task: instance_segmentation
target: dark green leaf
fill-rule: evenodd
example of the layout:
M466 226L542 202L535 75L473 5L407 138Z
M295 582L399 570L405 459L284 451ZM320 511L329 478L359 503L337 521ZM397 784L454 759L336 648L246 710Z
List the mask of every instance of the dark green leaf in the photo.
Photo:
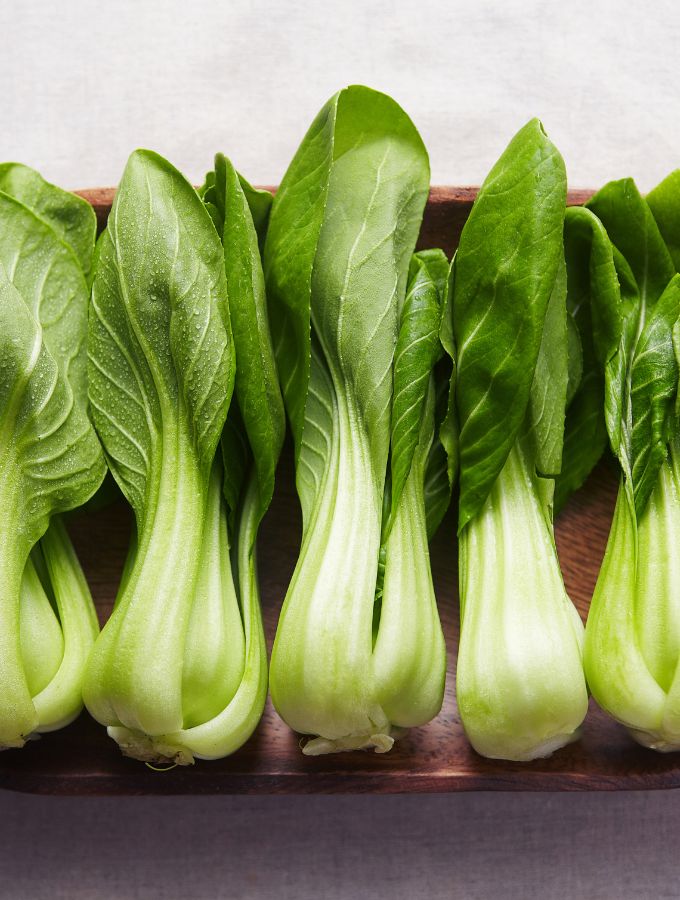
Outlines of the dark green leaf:
M440 333L440 340L450 362L449 368L448 391L445 411L438 430L438 438L442 445L446 454L447 466L447 474L450 490L452 490L458 474L459 462L458 431L458 423L455 396L456 390L456 356L453 332L453 323L451 299L452 295L453 267L453 261L449 268L443 297Z
M459 529L478 513L502 467L524 421L539 352L546 312L562 255L562 233L566 199L566 177L563 160L537 120L532 120L515 136L487 178L464 227L453 265L453 331L457 353L456 396L459 422L460 486Z
M415 256L411 265L409 285L401 316L400 330L394 355L391 458L392 510L396 510L419 442L426 398L430 386L433 368L441 353L439 334L441 312L438 288L425 261Z
M224 473L223 484L223 491L230 514L230 526L233 530L235 515L239 509L249 472L252 466L253 457L239 408L237 403L231 403L221 440ZM261 507L261 502L257 505Z
M680 275L675 275L658 301L649 311L644 327L637 343L630 371L631 469L636 512L640 515L656 482L659 468L666 456L671 432L678 385L678 369L673 346L673 330L680 314Z
M224 212L223 246L228 289L231 324L237 360L235 391L240 413L238 422L232 418L231 429L244 427L257 471L260 500L260 518L268 507L273 493L275 470L285 431L284 413L269 330L264 281L256 231L248 202L239 177L229 160L219 153L215 161L215 188ZM225 480L227 498L234 509L234 488L231 455L228 451L225 455ZM232 443L228 430L224 445L227 452ZM234 450L240 458L242 451Z
M605 416L611 444L621 463L638 516L644 507L667 449L670 410L675 396L676 366L672 349L672 331L676 317L676 288L668 284L676 269L650 209L630 178L606 184L587 204L601 221L614 247L613 257L620 291L620 302L616 303L609 292L607 301L594 303L592 312L595 345L600 360L605 359Z
M567 383L566 404L568 408L577 393L583 377L583 348L579 330L573 315L568 310L566 325L567 361L568 379Z
M542 477L553 479L559 474L561 466L567 391L569 375L567 342L566 283L566 268L563 260L559 266L544 320L540 348L534 372L534 378L528 401L525 437L526 446L530 447L537 474Z
M641 314L644 320L645 309L660 297L675 271L672 259L649 207L640 194L633 180L629 178L608 183L590 199L586 205L600 219L611 241L627 262L637 284L642 304Z
M607 445L607 433L604 421L602 405L602 380L599 372L589 372L582 381L581 386L567 410L561 472L555 482L554 508L555 516L559 513L572 493L582 486L588 476L601 457Z
M317 115L289 166L275 198L266 239L264 259L269 311L279 376L295 443L296 457L300 454L310 371L311 347L311 326L310 309L312 274L319 236L323 222L333 158L338 95L334 95Z
M455 480L455 471L450 471L449 453L444 444L448 437L448 446L452 448L455 443L455 433L447 435L446 429L452 427L452 422L447 419L451 368L450 361L446 358L438 363L434 370L435 392L435 435L428 456L425 469L424 493L428 540L432 539L450 504L453 484ZM452 449L451 457L455 466L456 456L455 449Z
M680 169L674 171L646 196L647 203L654 217L671 256L676 270L680 270Z
M561 472L556 480L554 504L555 512L559 512L570 495L582 485L604 451L607 440L604 413L605 394L603 369L618 350L621 333L621 298L612 246L601 223L593 213L584 208L569 208L565 217L565 254L567 270L567 304L571 326L578 344L581 361L581 376L572 397L568 398ZM601 360L597 357L593 334L593 318L597 324L596 334ZM616 410L620 410L619 386L614 397ZM620 414L615 411L614 419Z

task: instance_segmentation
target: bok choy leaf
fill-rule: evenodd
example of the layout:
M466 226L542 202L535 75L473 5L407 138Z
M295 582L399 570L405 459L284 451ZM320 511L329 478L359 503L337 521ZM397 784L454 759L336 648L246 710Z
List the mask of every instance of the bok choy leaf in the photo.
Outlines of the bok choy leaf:
M581 487L607 447L607 434L604 416L604 379L594 346L592 314L591 310L593 303L592 291L597 289L604 276L598 270L597 252L592 257L588 227L584 227L584 213L582 208L569 208L565 214L564 242L567 277L567 341L569 368L566 415L561 470L555 481L554 510L555 516L559 513L572 493Z
M1 654L0 746L21 746L29 736L63 727L76 717L82 708L81 683L86 660L98 628L90 593L64 527L55 514L82 505L100 485L105 469L102 453L87 416L86 345L88 290L84 274L93 252L96 223L92 208L84 201L44 181L37 172L17 164L0 164L0 270L2 314L9 325L3 330L0 390L4 396L2 417L3 445L0 455L5 495L4 594L0 609L3 648Z
M303 513L302 547L280 616L271 663L271 692L276 709L294 730L313 737L303 747L307 755L370 747L381 753L390 749L400 729L426 723L441 708L446 656L429 567L425 486L435 427L436 394L433 367L439 355L441 256L412 258L428 189L429 171L426 151L412 123L393 100L368 88L353 86L338 93L322 108L299 148L274 199L265 247L265 270L278 369L295 444L296 482ZM441 472L446 473L441 452L431 468L432 528L443 512Z
M677 411L678 382L677 333L680 310L680 276L675 275L674 252L678 241L677 222L672 212L676 189L672 175L650 195L649 203L639 193L631 178L609 183L589 201L580 218L589 228L592 251L602 261L591 269L593 304L594 337L605 382L605 416L611 447L620 464L621 478L613 523L587 621L584 660L589 686L599 704L626 726L638 742L658 750L680 749L678 654L680 646L680 602L677 542L680 531L680 450Z
M243 190L228 161L218 156L214 185L220 192L223 246L200 196L168 162L150 151L136 151L128 161L98 254L89 337L90 397L94 419L114 476L135 511L136 537L115 608L91 655L84 688L85 704L129 756L188 764L195 758L216 758L236 750L251 734L261 716L266 693L266 660L255 565L255 538L259 521L270 500L283 425L266 322L263 280L255 228ZM231 401L235 375L235 347L241 363L235 386L239 409ZM216 453L226 423L222 454Z
M587 694L581 659L582 624L563 587L553 536L552 511L554 480L561 468L564 421L570 370L567 348L566 278L562 239L566 194L564 162L535 119L517 133L483 184L464 229L452 267L450 301L452 320L443 322L442 334L445 344L455 341L456 363L455 391L460 472L459 547L461 634L457 671L457 699L462 722L474 749L488 757L524 760L545 756L575 738L587 709Z

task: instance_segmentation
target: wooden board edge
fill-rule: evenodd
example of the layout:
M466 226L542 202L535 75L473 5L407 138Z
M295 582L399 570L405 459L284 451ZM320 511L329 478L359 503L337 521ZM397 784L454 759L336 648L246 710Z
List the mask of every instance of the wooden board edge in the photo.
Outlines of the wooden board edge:
M480 187L470 186L463 187L447 186L432 186L428 198L428 203L434 205L455 203L460 204L472 204L478 193ZM116 187L98 187L94 188L77 189L74 193L86 200L93 206L96 212L107 211L111 207L116 191ZM572 189L568 191L567 200L567 205L582 205L593 195L594 191L589 189ZM267 185L260 188L275 193L276 186Z
M486 791L495 792L571 793L676 790L680 788L680 773L663 773L656 775L618 776L595 776L584 774L535 773L498 775L483 774L466 776L412 772L406 779L396 779L388 773L381 775L343 775L340 780L337 776L297 774L236 776L217 780L193 778L165 785L161 782L150 784L147 773L123 779L117 776L54 777L0 778L0 789L16 793L46 796L178 796L253 795L325 795L459 793Z

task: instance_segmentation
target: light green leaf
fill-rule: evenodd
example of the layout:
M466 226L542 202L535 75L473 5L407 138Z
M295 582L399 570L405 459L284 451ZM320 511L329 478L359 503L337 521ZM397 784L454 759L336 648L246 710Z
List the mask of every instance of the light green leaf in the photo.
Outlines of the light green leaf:
M127 570L116 606L91 655L84 687L85 703L97 719L116 729L121 743L137 756L156 759L166 751L183 763L191 760L191 745L167 749L198 707L218 713L224 700L220 679L224 642L212 642L213 632L223 635L229 630L226 609L233 609L234 591L226 543L216 539L221 525L219 480L214 469L216 451L228 411L234 380L234 353L229 321L223 249L211 219L197 193L177 170L154 152L139 150L130 156L111 212L94 279L89 338L90 399L95 422L116 479L134 508L137 526L135 555ZM204 667L216 672L215 682L202 685L203 699L195 702L190 663L185 665L185 645L205 651ZM217 483L217 514L211 513Z
M94 420L115 477L141 522L145 514L147 484L160 478L160 458L168 424L186 434L207 480L228 408L234 374L222 249L197 193L169 163L150 151L136 151L128 162L102 242L94 285L89 344L89 390Z
M74 400L71 386L60 370L44 342L41 328L0 264L0 449L2 472L3 531L0 570L5 593L0 607L0 684L0 747L21 746L27 736L40 725L39 715L33 704L22 657L20 633L20 600L22 576L31 547L46 530L51 514L80 505L96 490L103 476L101 452L89 423Z
M302 441L310 355L310 314L329 366L353 394L367 431L378 470L387 458L391 389L391 366L398 327L400 299L404 297L409 261L427 193L429 172L422 162L426 155L420 139L408 117L395 115L395 103L387 97L357 85L335 95L317 116L285 176L275 198L265 248L265 264L273 331L280 336L276 351L282 386L298 454ZM346 227L346 222L363 222L358 231Z
M13 197L28 207L57 233L59 238L72 248L87 278L90 273L97 227L96 216L92 207L87 201L44 180L38 172L24 165L17 163L0 163L0 191Z

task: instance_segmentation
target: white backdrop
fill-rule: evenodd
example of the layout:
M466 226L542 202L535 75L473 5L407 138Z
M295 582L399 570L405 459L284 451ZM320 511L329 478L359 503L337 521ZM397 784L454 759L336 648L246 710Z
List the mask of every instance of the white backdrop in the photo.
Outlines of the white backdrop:
M251 181L276 184L314 114L330 94L346 83L363 82L392 93L413 117L430 149L434 184L478 184L513 133L530 117L538 114L565 157L571 186L597 187L607 179L633 175L645 191L680 163L680 13L675 1L507 0L339 0L335 2L188 0L0 0L0 160L23 160L66 188L116 184L130 150L145 145L165 154L193 180L200 180L216 149L228 153ZM676 837L680 829L680 809L676 795L494 795L393 798L259 798L71 800L0 795L0 898L149 898L319 900L410 900L448 898L522 900L678 898Z
M566 159L571 186L597 186L611 178L633 175L646 190L680 163L680 99L676 59L680 38L680 17L675 0L559 0L337 0L333 3L292 0L110 0L98 3L87 0L0 0L0 159L20 159L68 188L116 184L129 152L139 145L157 149L196 181L204 174L216 149L227 153L252 181L276 184L314 114L330 94L347 83L362 82L391 93L414 118L431 153L433 183L478 184L512 134L530 117L539 115Z

